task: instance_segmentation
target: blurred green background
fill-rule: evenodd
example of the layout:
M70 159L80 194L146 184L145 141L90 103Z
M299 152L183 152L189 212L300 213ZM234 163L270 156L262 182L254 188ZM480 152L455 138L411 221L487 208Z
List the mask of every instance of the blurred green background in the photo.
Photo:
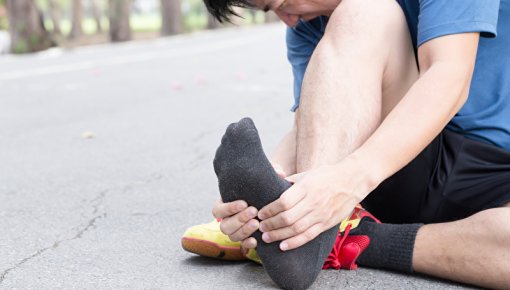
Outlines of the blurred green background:
M126 41L136 39L142 39L186 33L207 29L215 29L235 25L254 25L278 20L274 14L266 14L262 12L243 9L236 10L243 18L235 18L232 23L222 24L213 19L208 14L202 0L0 0L0 53L27 53L39 51L52 47L71 47L108 42Z

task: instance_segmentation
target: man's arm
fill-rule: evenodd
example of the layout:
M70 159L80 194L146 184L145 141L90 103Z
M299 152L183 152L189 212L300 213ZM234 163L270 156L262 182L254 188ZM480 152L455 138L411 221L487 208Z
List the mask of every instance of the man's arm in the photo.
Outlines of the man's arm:
M372 171L374 182L378 184L402 168L418 155L441 131L460 109L467 99L475 63L479 37L479 33L470 33L445 36L430 41L422 45L419 49L418 54L421 76L402 100L387 117L376 131L353 155L374 167Z
M434 139L460 109L467 98L475 62L479 38L478 32L445 36L428 41L419 48L419 62L421 70L421 76L368 140L352 154L336 165L318 168L307 173L301 178L290 178L297 182L277 200L259 211L259 218L263 220L261 227L262 231L269 232L270 241L285 240L280 247L284 249L291 249L301 246L314 238L319 234L337 224L363 199L384 180L405 166ZM306 215L308 219L295 221L295 217L302 217Z

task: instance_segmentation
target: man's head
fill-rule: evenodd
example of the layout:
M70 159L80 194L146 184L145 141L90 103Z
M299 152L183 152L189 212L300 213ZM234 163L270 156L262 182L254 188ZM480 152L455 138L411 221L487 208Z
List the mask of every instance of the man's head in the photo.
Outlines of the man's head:
M266 12L271 10L275 12L279 18L289 26L295 26L301 17L305 20L310 20L321 15L330 15L333 10L341 0L256 0L203 0L209 12L220 22L230 22L232 16L240 16L234 11L233 7L238 7L262 10Z

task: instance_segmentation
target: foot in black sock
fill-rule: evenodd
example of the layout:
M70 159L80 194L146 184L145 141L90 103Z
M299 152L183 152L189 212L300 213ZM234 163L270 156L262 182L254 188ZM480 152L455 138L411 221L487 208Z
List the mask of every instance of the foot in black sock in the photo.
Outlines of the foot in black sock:
M360 265L376 268L382 268L409 273L413 273L412 261L414 246L417 233L422 224L393 224L377 223L372 219L364 217L360 222L359 226L352 230L349 235L354 236L368 236L370 240L369 246L363 251L357 260Z
M264 153L261 144L257 130L251 119L246 118L229 126L216 153L214 167L219 183L220 193L224 202L230 202L236 200L244 200L250 205L259 209L276 200L291 184L277 175ZM257 241L257 253L261 259L266 271L274 282L283 289L306 289L314 282L320 271L325 260L333 246L338 230L338 224L308 243L294 250L284 251L279 250L279 242L267 243L262 240L262 234L259 230L253 234Z

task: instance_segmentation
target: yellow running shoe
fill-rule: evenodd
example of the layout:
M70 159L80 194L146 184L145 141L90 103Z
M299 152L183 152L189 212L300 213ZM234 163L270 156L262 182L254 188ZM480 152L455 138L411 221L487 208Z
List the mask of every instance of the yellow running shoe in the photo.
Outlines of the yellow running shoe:
M220 223L217 219L209 223L193 226L187 229L181 239L181 243L184 250L203 256L225 260L237 261L246 259L242 253L241 248L241 243L231 241L228 236L222 233L220 229Z
M259 257L255 249L244 249L242 246L241 248L242 252L246 259L250 260L254 262L262 265L262 262Z
M340 225L339 230L342 234L344 232L348 225L351 225L351 229L352 229L356 228L359 224L362 218L367 217L379 223L381 222L371 214L360 205L357 205L354 209L350 216L342 221Z
M232 260L236 261L248 259L261 265L262 263L255 249L245 249L241 247L241 243L231 241L228 236L222 233L220 229L220 221L215 220L207 224L198 225L188 228L181 239L183 250L203 256L226 260ZM348 225L352 229L356 228L363 217L368 217L378 222L378 220L360 206L357 206L349 217L343 220L339 227L339 232L343 233Z

